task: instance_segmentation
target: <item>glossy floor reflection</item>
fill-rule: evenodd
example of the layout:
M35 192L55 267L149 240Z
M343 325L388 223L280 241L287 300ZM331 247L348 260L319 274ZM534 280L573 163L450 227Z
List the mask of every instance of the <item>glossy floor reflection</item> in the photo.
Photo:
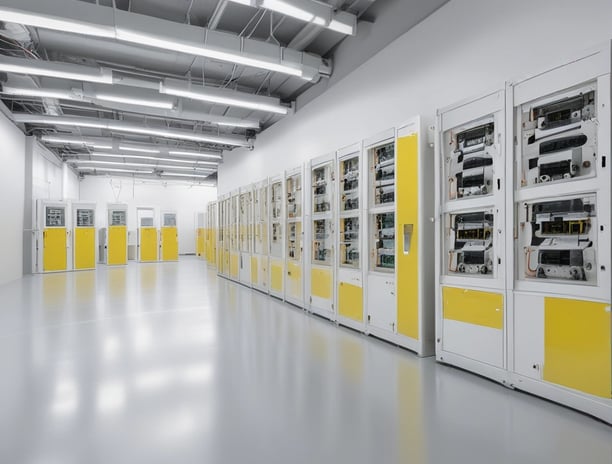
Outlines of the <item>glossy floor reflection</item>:
M519 463L612 463L612 428L580 413L503 387L459 370L435 364L433 358L420 359L408 352L342 328L218 277L196 258L181 258L180 263L131 264L125 268L102 268L94 272L30 276L0 288L0 464L155 463Z

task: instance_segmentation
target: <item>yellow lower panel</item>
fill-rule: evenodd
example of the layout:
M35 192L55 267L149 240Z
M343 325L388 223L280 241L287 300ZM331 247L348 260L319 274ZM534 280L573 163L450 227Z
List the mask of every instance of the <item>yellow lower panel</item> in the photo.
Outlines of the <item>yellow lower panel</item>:
M43 271L65 271L67 268L67 233L65 228L51 228L43 230Z
M332 298L332 294L333 278L331 269L312 269L311 274L311 291L312 295L321 298L329 300L333 299Z
M161 239L162 261L178 261L178 233L176 227L162 227L161 232Z
M108 232L107 264L112 265L123 265L127 264L127 226L110 226Z
M360 322L363 322L363 290L361 287L346 283L347 282L340 282L338 289L338 311L341 316Z
M503 301L503 295L498 293L487 292L451 287L443 287L442 291L443 305L443 318L497 329L503 329L504 322ZM398 288L401 286L398 281Z
M259 269L258 268L258 258L252 255L251 260L251 283L254 284L259 284L258 273Z
M419 200L419 152L418 135L415 131L412 135L397 138L396 177L402 181L397 182L396 191L397 210L396 217L396 259L397 281L397 315L398 333L414 339L419 339L419 258L418 254Z
M271 278L270 287L272 291L281 292L283 291L283 267L282 263L271 261L270 266Z
M95 268L96 253L95 248L95 227L79 227L74 229L74 267L76 270L83 269L91 269Z
M610 304L548 297L545 300L545 351L543 375L544 380L604 398L611 398L612 383L611 324Z
M230 256L230 276L234 278L238 278L239 274L239 255L235 253L231 253Z
M297 262L289 261L287 265L287 274L288 276L287 291L290 297L297 298L302 298L302 275L301 263Z
M206 230L203 228L197 228L196 233L196 254L197 256L201 256L205 255L206 251Z
M140 235L139 240L140 253L139 260L143 262L154 262L158 260L158 248L157 229L154 227L142 227L138 230Z

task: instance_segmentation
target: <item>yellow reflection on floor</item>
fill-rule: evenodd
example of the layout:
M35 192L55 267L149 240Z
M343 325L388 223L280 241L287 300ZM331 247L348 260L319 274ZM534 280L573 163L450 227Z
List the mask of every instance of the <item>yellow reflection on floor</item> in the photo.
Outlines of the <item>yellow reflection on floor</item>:
M354 340L347 337L342 337L340 344L340 363L347 377L355 384L359 384L363 381L364 359L364 353L362 343L358 340Z
M415 360L402 359L397 361L397 402L399 409L398 419L399 423L397 428L398 432L397 440L399 448L399 462L412 462L416 463L427 462L425 446L423 407L422 372Z
M66 299L66 273L58 273L54 274L46 274L42 275L43 285L43 303L46 305L55 305L64 303Z
M326 360L328 355L328 350L327 341L324 336L314 331L310 334L310 345L311 351L317 359L322 360Z
M151 290L155 288L157 284L157 265L152 265L140 264L140 280L141 288L147 290Z
M108 287L110 295L116 297L121 297L125 295L126 287L126 267L114 267L112 268L108 268Z
M74 274L74 284L76 292L77 302L86 302L94 300L96 282L95 275L95 271L81 271Z

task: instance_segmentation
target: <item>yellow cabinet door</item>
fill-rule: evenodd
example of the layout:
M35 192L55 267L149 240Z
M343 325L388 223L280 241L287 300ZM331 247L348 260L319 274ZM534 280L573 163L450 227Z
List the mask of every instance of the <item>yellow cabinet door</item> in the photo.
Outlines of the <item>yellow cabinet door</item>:
M270 264L270 274L271 272L270 281L270 289L275 292L282 293L283 291L283 266L282 262L272 260Z
M287 274L288 280L287 289L287 293L290 298L298 299L302 298L302 275L301 264L298 262L293 262L289 261L287 267Z
M317 268L311 270L311 294L316 297L328 300L332 299L332 282L333 278L331 269L315 269Z
M397 147L396 172L397 179L396 194L397 209L396 216L396 258L397 280L397 328L399 333L414 339L419 339L419 260L418 252L419 206L419 152L418 137L416 133L411 135L398 138Z
M95 227L78 227L74 229L74 266L76 270L85 269L91 269L95 268L95 260L96 256L95 247Z
M338 310L340 315L347 318L360 322L363 322L363 289L361 287L344 282L340 282L338 288Z
M176 227L164 227L161 229L162 251L162 261L178 261L178 235Z
M546 297L544 304L545 321L543 378L547 381L600 397L611 398L612 392L611 316L609 304L569 299Z
M67 249L66 228L50 228L43 231L43 272L56 271L65 271L67 268Z
M442 297L443 315L444 319L452 320L497 329L503 329L504 322L503 301L503 294L451 287L443 287L442 292Z
M107 264L112 265L123 265L127 264L127 226L110 226L108 232Z
M141 262L153 262L157 261L158 257L158 252L157 229L154 227L141 227L139 230L140 235L139 240L140 254L139 258Z

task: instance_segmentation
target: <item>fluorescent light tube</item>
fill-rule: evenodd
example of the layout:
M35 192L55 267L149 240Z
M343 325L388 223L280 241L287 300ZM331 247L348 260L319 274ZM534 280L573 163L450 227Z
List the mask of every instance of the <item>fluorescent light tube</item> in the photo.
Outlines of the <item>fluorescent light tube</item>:
M170 154L182 156L198 157L202 157L216 159L222 159L222 155L213 153L203 152L196 152L182 151L170 150L168 153Z
M179 166L163 165L152 163L144 163L126 162L114 161L73 159L66 162L78 165L106 165L123 166L138 167L151 168L166 169L189 170L196 172L214 172L215 170L211 168L184 166Z
M145 170L125 169L117 168L95 167L82 166L84 167L79 167L76 169L82 170L86 170L108 172L119 172L136 173L153 174L153 170L149 169Z
M264 111L285 115L289 112L289 108L281 105L279 99L264 96L243 94L230 90L205 87L190 87L188 83L174 79L166 79L160 85L160 93L197 100L231 106L241 107L249 109Z
M174 108L174 102L170 101L152 100L148 100L132 98L128 98L109 94L100 94L96 93L95 98L100 100L124 104L142 106L170 110Z
M161 173L162 176L175 176L186 177L203 178L207 178L210 176L206 175L191 174L181 173Z
M68 91L45 89L23 88L13 87L7 86L3 86L1 93L7 95L26 97L55 98L53 99L68 99L72 100L77 99L75 95Z
M12 73L24 74L82 81L100 83L113 84L113 79L112 70L105 68L97 68L58 62L10 57L8 56L0 56L0 71Z
M335 19L333 19L329 24L327 27L331 30L347 35L353 35L354 33L354 25L345 23Z
M148 34L127 29L117 26L116 29L116 38L123 41L183 53L230 62L246 66L254 67L283 73L299 77L303 77L303 71L299 68L270 61L247 57L238 52L234 53L227 52L206 48L206 45L198 46L194 46L166 39L161 39L152 34Z
M112 145L106 145L91 141L75 139L58 137L54 136L41 136L40 139L42 142L51 143L55 143L71 145L88 146L98 149L113 149Z
M240 137L220 136L193 132L181 129L165 129L161 128L157 129L122 121L81 117L39 115L24 113L13 113L13 120L18 123L22 123L66 126L79 127L98 128L130 133L149 135L182 140L186 140L198 142L206 142L232 146L251 147L252 143Z
M42 14L30 13L23 11L16 11L8 7L1 7L0 11L3 22L10 22L47 29L56 30L78 34L107 38L114 38L114 29L111 27L99 26L92 22L82 23L73 19L63 19L58 16L54 17L46 16Z
M260 5L264 8L269 9L294 18L307 22L311 22L315 19L315 15L288 2L280 0L263 0ZM325 24L325 20L321 17L317 18Z
M154 149L135 147L133 146L119 145L119 149L121 150L137 152L148 153L160 153L160 150Z
M166 158L153 156L109 153L93 152L95 153L86 153L78 154L76 155L91 156L97 156L115 158L119 158L142 159L159 161L168 162L174 162L187 164L192 165L206 166L217 167L219 162L208 161L194 160L186 160L171 158Z

